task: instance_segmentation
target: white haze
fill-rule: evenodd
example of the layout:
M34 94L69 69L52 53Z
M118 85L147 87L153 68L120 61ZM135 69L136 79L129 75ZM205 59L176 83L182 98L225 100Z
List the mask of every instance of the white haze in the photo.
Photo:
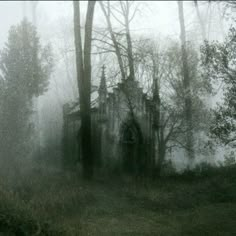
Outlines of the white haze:
M55 59L55 66L53 75L51 77L49 89L46 93L39 98L37 108L40 119L38 131L40 143L43 147L45 143L54 141L59 145L61 141L62 127L62 107L64 103L75 100L78 96L75 74L75 67L73 57L73 14L71 1L38 1L37 12L37 25L42 44L52 43ZM176 1L158 1L154 2L144 1L140 3L140 11L137 15L131 26L131 31L137 35L144 35L157 38L160 37L164 38L167 37L179 40L179 31L178 10ZM11 25L18 24L25 14L30 20L32 19L31 6L30 1L0 1L0 48L2 48L7 40L8 31ZM188 2L184 2L186 22L187 38L197 44L201 41L200 29L197 20L195 10L193 6L193 1ZM99 4L97 4L95 13L94 25L97 27L104 24L104 19L100 10ZM210 39L212 40L217 39L222 40L222 35L216 25L212 24ZM82 2L83 18L85 18L86 2ZM100 71L95 72L94 78L98 78ZM206 11L206 7L201 6L202 12ZM183 165L179 161L177 165Z

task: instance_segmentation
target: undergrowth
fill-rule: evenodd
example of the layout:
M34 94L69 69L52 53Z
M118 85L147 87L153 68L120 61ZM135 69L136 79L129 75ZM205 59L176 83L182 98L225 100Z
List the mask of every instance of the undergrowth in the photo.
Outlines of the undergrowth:
M125 176L101 176L95 177L94 182L83 182L76 173L67 173L60 171L53 171L46 169L34 170L22 174L13 181L7 181L6 176L0 178L0 231L6 235L99 235L232 235L236 234L236 166L231 166L218 168L206 167L185 172L181 174L171 174L155 180L134 178Z

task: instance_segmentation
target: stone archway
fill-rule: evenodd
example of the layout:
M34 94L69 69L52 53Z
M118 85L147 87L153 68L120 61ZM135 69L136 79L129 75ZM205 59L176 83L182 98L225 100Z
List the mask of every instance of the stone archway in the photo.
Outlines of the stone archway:
M138 168L139 168L140 158L142 158L141 151L142 153L142 135L140 127L138 123L134 120L128 120L124 122L123 122L120 129L120 135L121 157L123 165L125 172L130 173L136 173Z

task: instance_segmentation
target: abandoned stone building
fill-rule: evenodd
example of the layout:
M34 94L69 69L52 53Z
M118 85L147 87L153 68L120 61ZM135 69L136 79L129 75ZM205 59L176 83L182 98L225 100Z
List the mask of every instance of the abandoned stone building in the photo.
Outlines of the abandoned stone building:
M138 167L142 168L152 163L154 156L154 152L153 123L153 118L152 99L148 98L140 87L138 82L129 78L119 83L113 88L112 92L108 92L106 84L105 70L103 66L99 89L92 92L91 112L92 116L92 141L93 147L92 149L96 166L117 165L129 171L131 171ZM64 163L73 166L80 161L80 148L78 144L80 124L80 111L78 102L71 104L65 104L63 109L64 123L63 131Z

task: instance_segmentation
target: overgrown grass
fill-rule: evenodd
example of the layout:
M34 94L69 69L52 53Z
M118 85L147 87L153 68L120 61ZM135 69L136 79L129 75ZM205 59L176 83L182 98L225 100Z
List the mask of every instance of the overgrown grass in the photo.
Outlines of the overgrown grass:
M128 178L116 178L100 177L89 183L81 181L77 174L40 169L25 173L17 177L17 181L13 184L4 184L4 179L0 180L0 232L11 235L139 235L236 235L236 166L224 168L214 168L191 172L191 171L166 177L153 181Z

